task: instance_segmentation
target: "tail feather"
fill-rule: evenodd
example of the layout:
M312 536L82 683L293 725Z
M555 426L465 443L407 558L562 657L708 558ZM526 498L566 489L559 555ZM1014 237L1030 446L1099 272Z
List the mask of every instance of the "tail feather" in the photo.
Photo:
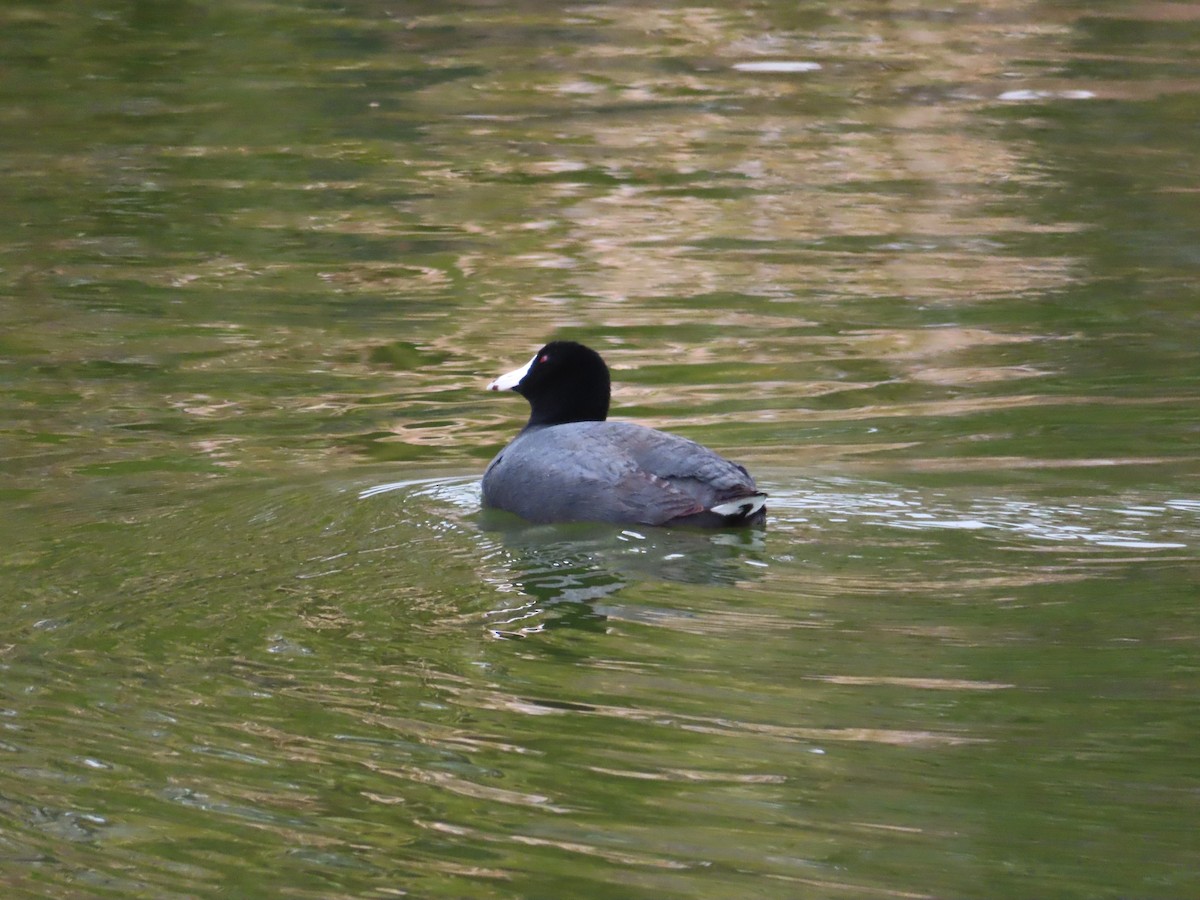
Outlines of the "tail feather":
M708 511L726 519L730 525L749 520L765 512L767 494L759 492L754 494L741 497L711 506Z

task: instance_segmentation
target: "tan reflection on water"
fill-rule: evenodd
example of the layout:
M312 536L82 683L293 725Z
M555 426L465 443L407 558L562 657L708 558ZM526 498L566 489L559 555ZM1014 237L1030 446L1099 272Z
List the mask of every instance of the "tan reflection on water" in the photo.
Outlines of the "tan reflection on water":
M903 297L914 303L960 303L1058 288L1073 281L1076 266L1070 257L1023 252L1018 266L1003 248L1013 235L1060 234L1077 226L1037 222L1000 207L1014 184L1043 185L1049 176L1010 140L994 139L973 117L979 106L1004 90L1021 86L1009 73L1026 70L1070 26L1023 18L1028 12L986 3L976 15L938 20L901 11L880 19L846 17L816 35L772 23L769 12L605 7L589 41L562 57L500 70L475 82L467 95L460 83L431 88L421 98L433 108L504 113L519 109L529 92L557 94L560 114L482 119L471 153L489 147L493 157L461 161L493 178L524 184L518 208L498 208L496 192L463 182L457 165L432 173L438 205L412 204L423 217L445 216L447 200L476 234L536 226L541 237L528 251L490 264L555 271L554 277L529 279L609 312L613 324L662 321L666 311L641 306L647 297L684 297L724 291L774 299ZM496 302L530 315L507 325L533 342L545 333L547 319L567 327L586 307L536 290ZM735 72L735 63L758 59L810 60L818 70L787 74ZM662 41L672 46L672 67L662 66ZM645 53L648 34L654 35L655 52Z
M596 704L576 704L566 709L562 703L544 704L535 699L515 696L479 688L458 690L446 687L446 692L452 694L465 705L535 716L554 715L595 715L640 722L669 723L683 730L712 735L756 734L790 742L860 742L904 746L955 746L988 742L988 739L963 734L928 730L885 729L861 727L826 728L778 725L767 723L692 715L662 709Z

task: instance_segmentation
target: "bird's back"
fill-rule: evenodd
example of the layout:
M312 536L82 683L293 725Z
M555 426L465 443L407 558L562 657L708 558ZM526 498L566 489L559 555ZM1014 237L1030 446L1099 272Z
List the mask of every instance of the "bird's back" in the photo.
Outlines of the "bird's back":
M763 499L746 470L692 440L632 423L588 421L526 429L491 462L483 478L484 504L506 510L535 522L602 521L658 525L685 522L700 525L742 524L762 519ZM728 511L709 513L714 506Z

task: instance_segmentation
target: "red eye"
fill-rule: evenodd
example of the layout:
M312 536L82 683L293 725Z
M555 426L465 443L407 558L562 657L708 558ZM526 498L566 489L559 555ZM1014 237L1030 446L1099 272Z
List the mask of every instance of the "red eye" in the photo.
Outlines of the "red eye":
M549 354L544 354L539 357L538 362L541 363L545 363L549 362L550 358Z

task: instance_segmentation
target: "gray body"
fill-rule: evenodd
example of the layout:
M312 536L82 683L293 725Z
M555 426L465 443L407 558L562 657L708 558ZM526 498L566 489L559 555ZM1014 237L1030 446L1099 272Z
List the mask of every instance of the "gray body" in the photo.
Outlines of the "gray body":
M605 421L587 421L525 428L489 465L482 480L483 504L517 514L531 522L597 521L653 525L676 524L716 525L762 521L762 497L747 470L693 441L637 424ZM743 511L735 516L725 509L713 513L712 507L743 500L748 502Z

